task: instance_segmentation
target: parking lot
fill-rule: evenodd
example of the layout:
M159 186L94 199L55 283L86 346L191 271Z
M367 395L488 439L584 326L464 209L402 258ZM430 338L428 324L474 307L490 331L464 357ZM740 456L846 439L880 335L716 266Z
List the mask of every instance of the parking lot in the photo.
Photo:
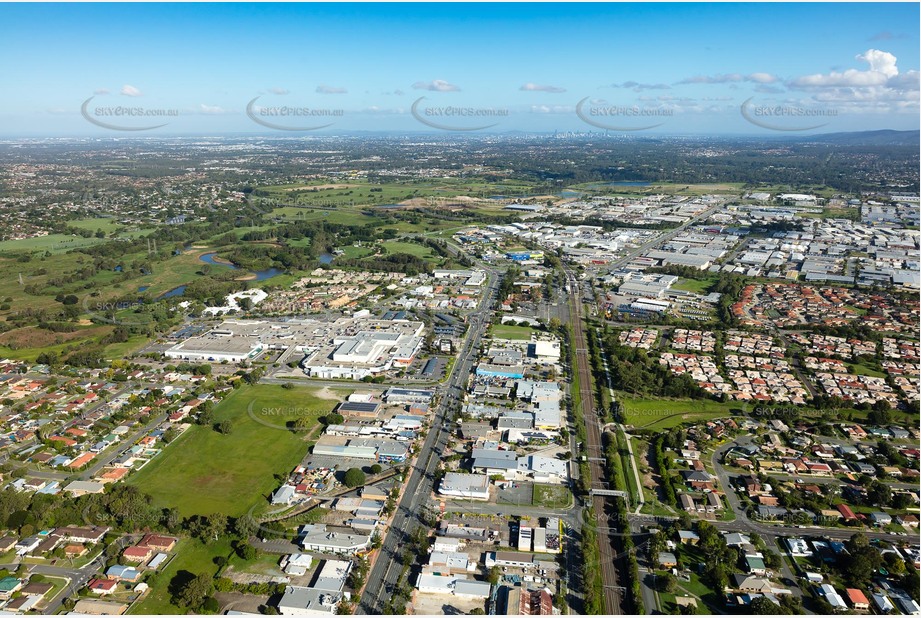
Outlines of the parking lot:
M496 497L497 503L502 504L512 504L518 506L527 506L532 503L533 491L533 485L528 482L516 482L507 484L505 488L497 488Z

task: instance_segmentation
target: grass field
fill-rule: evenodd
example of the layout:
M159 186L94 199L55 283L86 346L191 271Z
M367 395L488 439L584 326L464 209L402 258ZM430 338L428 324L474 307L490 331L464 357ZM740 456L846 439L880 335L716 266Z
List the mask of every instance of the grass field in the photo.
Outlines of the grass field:
M244 386L233 392L215 408L215 421L232 420L234 430L228 435L219 434L210 427L194 426L152 462L130 478L129 483L152 495L155 506L177 508L183 516L221 512L231 517L242 515L254 506L264 505L267 496L278 487L273 474L287 474L307 453L309 443L303 434L284 429L286 422L305 416L316 418L331 411L338 400L319 398L314 389L304 388L285 389L275 385Z
M86 238L64 234L50 234L45 236L16 240L9 240L0 242L0 252L17 252L48 251L54 253L60 253L105 242L108 239Z
M522 340L526 341L530 339L531 335L534 331L532 328L525 326L505 325L499 324L493 326L490 331L491 335L495 338L499 339Z
M380 244L389 254L404 253L415 256L420 258L437 262L441 260L440 256L435 255L431 248L415 243L399 241L387 241Z
M152 589L146 599L132 607L131 613L152 615L175 614L183 614L183 610L170 602L170 583L175 579L183 581L201 573L216 574L217 568L213 561L216 556L230 556L231 550L229 539L223 538L217 541L206 544L194 539L181 540L176 549L177 555L163 570L151 576L146 580Z
M342 207L359 208L401 203L422 198L448 198L463 196L484 199L494 195L514 195L531 192L531 185L518 181L508 181L488 182L473 178L444 178L435 180L408 181L373 184L361 179L351 179L338 183L304 183L261 187L260 191L269 200L274 200L288 207L338 208Z
M672 288L704 295L708 293L709 289L716 281L717 277L709 277L699 280L682 278L672 286Z
M92 218L68 221L67 224L72 227L88 230L95 232L101 229L105 234L115 233L126 226L119 225L115 218L107 217Z
M742 405L739 401L722 403L707 399L703 400L657 399L650 398L642 399L619 393L616 397L623 407L625 425L632 425L638 429L646 429L663 430L683 424L716 418L738 415Z
M572 502L572 494L568 487L563 486L553 485L535 484L533 487L532 505L537 507L554 508L568 508Z
M356 258L361 258L366 257L374 253L375 251L374 247L365 246L357 247L359 246L350 245L349 246L341 247L340 250L343 251L344 257L351 259Z
M847 365L852 372L858 375L864 375L874 377L883 378L887 377L885 373L872 368L860 363L847 363Z

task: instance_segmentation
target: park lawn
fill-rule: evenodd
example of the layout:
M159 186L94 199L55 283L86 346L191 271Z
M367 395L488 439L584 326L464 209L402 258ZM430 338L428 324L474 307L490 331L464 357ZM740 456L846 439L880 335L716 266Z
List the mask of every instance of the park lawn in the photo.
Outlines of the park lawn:
M366 257L372 254L377 250L373 247L348 245L340 248L345 258L356 259Z
M742 404L739 402L731 401L723 403L708 399L695 400L686 399L638 398L619 392L616 398L622 406L625 424L633 426L638 429L652 429L659 430L668 429L682 424L738 415Z
M883 378L887 377L885 373L872 368L860 363L847 363L848 366L851 372L858 375L864 375L874 377Z
M106 347L104 352L107 359L119 360L133 353L151 340L145 335L136 335L129 338L128 341L124 342L110 344Z
M288 474L307 454L309 444L303 434L285 429L285 423L306 416L315 419L331 411L338 400L318 398L313 389L300 387L285 389L279 385L243 386L232 393L215 408L215 423L231 420L234 427L229 435L220 434L211 427L193 426L127 482L152 495L154 505L158 507L176 507L183 516L221 512L232 517L240 516L255 506L264 505L267 498L278 486L274 474Z
M492 327L490 332L493 337L499 339L518 340L529 341L534 330L530 327L526 326L520 326L504 324L497 324Z
M687 291L703 295L707 294L709 290L716 281L716 277L707 277L703 279L692 279L682 278L671 287L678 290Z
M434 255L432 249L426 246L414 243L399 241L387 241L380 244L390 254L404 253L428 260L435 261L440 261L440 256Z
M568 508L572 503L572 494L569 488L565 486L540 484L535 484L533 488L532 505L535 506L549 508Z
M222 576L225 576L226 571L231 568L238 573L242 572L280 577L284 576L279 566L280 555L259 551L254 559L248 561L243 559L235 551L229 558L227 565L222 571ZM316 564L315 560L312 564Z
M162 570L147 577L146 581L150 586L150 592L146 598L132 607L130 613L152 615L183 614L185 610L171 603L170 583L175 579L184 582L201 573L216 574L218 568L213 561L216 556L228 557L231 553L230 539L223 537L216 541L211 541L206 544L196 539L182 539L175 550L176 555Z
M636 484L636 478L633 472L633 466L637 463L631 457L627 448L626 436L624 431L619 428L615 432L617 449L619 453L622 465L624 478L626 482L625 488L631 497L631 504L637 504L640 491ZM633 454L636 454L636 449Z
M92 218L66 221L67 225L77 228L88 230L95 232L101 229L104 233L109 234L116 231L121 227L115 218L109 217L100 217L96 218Z
M49 234L44 236L14 240L0 241L0 252L19 252L48 251L52 253L61 253L106 242L110 239L86 238L64 234Z

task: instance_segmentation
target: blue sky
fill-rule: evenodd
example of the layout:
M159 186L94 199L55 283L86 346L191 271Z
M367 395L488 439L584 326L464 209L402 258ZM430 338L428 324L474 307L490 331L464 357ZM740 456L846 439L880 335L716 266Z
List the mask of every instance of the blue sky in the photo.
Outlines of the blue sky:
M489 131L583 131L646 132L667 134L809 132L919 128L919 7L917 3L699 4L107 4L0 4L2 79L7 96L0 101L0 135L118 135L118 131L94 125L79 112L85 100L89 117L119 127L167 126L134 134L274 133L257 119L290 129L331 125L316 132L461 130L490 125ZM103 107L176 111L167 119L103 115ZM280 108L321 110L325 117L270 115Z

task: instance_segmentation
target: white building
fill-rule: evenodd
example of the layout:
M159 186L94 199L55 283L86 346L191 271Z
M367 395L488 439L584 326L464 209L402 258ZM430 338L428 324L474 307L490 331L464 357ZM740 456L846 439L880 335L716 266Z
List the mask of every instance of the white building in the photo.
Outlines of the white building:
M446 473L442 479L439 486L439 493L448 496L470 499L477 499L488 500L489 496L489 477L483 474Z
M336 616L338 605L346 597L342 592L338 592L298 586L287 586L284 594L278 604L279 614L289 616Z
M370 535L356 534L328 531L325 524L308 524L302 526L300 543L305 551L341 555L351 555L369 548L371 539Z

